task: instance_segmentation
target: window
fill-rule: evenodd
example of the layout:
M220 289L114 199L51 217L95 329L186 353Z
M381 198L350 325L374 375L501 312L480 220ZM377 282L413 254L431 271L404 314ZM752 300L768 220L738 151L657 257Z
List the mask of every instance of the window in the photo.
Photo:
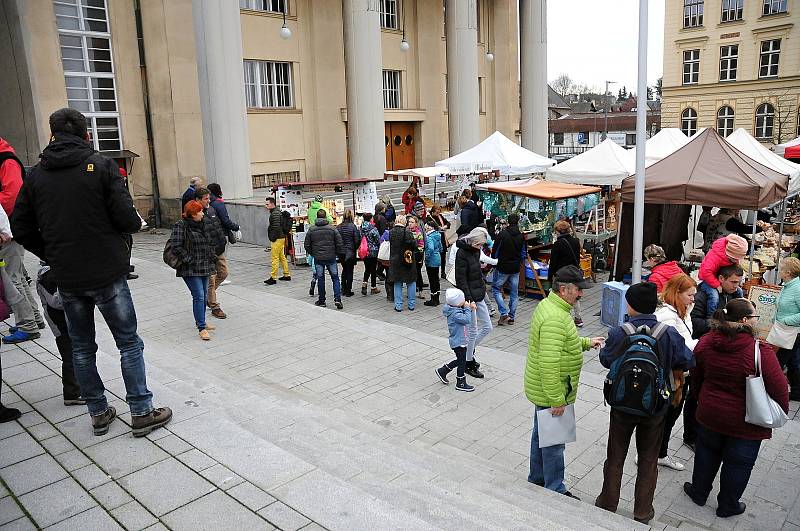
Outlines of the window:
M687 50L683 52L683 85L692 84L696 84L699 82L700 58L700 52L699 48L694 50Z
M258 189L269 188L282 183L299 182L300 178L300 174L299 171L290 171L286 172L282 172L266 174L251 175L253 189Z
M380 19L382 28L391 29L399 29L398 20L398 0L379 0L380 8Z
M704 0L684 0L684 22L683 27L685 28L701 26L703 25Z
M759 77L762 78L777 77L779 61L781 39L773 39L775 40L761 41L760 62Z
M292 70L291 63L266 61L244 60L244 80L247 108L293 108Z
M479 109L479 113L485 113L485 106L484 102L485 96L485 78L479 76L478 81Z
M239 0L240 9L246 9L276 13L284 13L288 14L287 7L287 0Z
M122 142L116 91L111 39L105 0L55 0L53 4L56 17L61 58L64 72L68 106L82 112L87 118L90 135L94 148L100 151L122 150Z
M787 12L787 0L763 0L763 15L770 15Z
M401 108L401 96L400 71L390 70L383 70L383 93L384 109L397 109Z
M626 133L626 138L625 145L628 146L634 146L636 143L636 134L634 133Z
M743 17L743 8L744 0L722 0L722 7L721 22L728 22L741 20Z
M694 135L697 131L697 112L692 108L687 108L682 112L681 119L681 130L686 136L690 136Z
M734 110L729 106L722 106L717 113L717 131L721 136L726 137L733 132L734 124Z
M720 48L720 68L719 81L735 81L737 77L738 57L738 45L727 45Z
M553 133L553 144L556 145L560 146L564 145L564 134L565 133L562 132L558 133Z
M756 111L755 122L755 136L759 139L772 139L775 113L773 105L767 103L759 105Z

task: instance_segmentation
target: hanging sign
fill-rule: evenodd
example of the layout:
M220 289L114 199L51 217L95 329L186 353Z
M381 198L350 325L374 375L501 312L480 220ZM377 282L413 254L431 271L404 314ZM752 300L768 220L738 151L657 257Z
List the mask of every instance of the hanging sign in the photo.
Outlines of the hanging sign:
M354 192L355 203L354 207L356 213L373 212L378 201L378 195L375 181L362 184L356 185Z
M756 327L756 334L759 339L765 340L773 324L777 307L777 301L782 289L780 286L766 285L755 285L750 288L748 298L756 307L755 312L759 317Z

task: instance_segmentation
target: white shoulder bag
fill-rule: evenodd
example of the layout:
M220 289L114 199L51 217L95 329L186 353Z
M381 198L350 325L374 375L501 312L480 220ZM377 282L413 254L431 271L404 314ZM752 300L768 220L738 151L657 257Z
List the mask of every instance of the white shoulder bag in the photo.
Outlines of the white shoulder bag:
M775 321L773 324L767 337L766 342L777 347L787 349L793 349L795 342L800 331L800 327L791 326Z
M755 357L755 375L746 377L746 409L745 422L767 428L780 428L788 421L787 415L776 401L770 397L765 387L761 370L761 354L758 340L756 340L754 349Z

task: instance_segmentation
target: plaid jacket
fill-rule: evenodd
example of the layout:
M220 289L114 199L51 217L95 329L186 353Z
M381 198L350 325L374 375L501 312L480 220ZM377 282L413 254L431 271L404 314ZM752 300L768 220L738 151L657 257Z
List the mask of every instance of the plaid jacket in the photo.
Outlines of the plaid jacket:
M211 237L207 232L208 224L190 224L183 220L179 220L173 227L171 237L174 253L180 258L181 263L176 272L176 276L180 277L195 276L208 276L215 273L216 253L215 255Z

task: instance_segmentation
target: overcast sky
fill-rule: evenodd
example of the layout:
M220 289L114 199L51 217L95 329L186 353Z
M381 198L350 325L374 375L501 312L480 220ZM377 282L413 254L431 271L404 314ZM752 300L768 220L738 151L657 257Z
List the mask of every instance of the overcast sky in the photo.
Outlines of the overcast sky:
M638 0L549 0L547 4L548 14L548 80L552 80L562 73L567 73L574 81L594 86L602 92L606 80L615 81L620 84L611 86L610 91L615 94L623 84L630 91L635 92L637 79ZM647 73L648 84L653 85L662 74L663 50L664 0L649 0L648 60Z

